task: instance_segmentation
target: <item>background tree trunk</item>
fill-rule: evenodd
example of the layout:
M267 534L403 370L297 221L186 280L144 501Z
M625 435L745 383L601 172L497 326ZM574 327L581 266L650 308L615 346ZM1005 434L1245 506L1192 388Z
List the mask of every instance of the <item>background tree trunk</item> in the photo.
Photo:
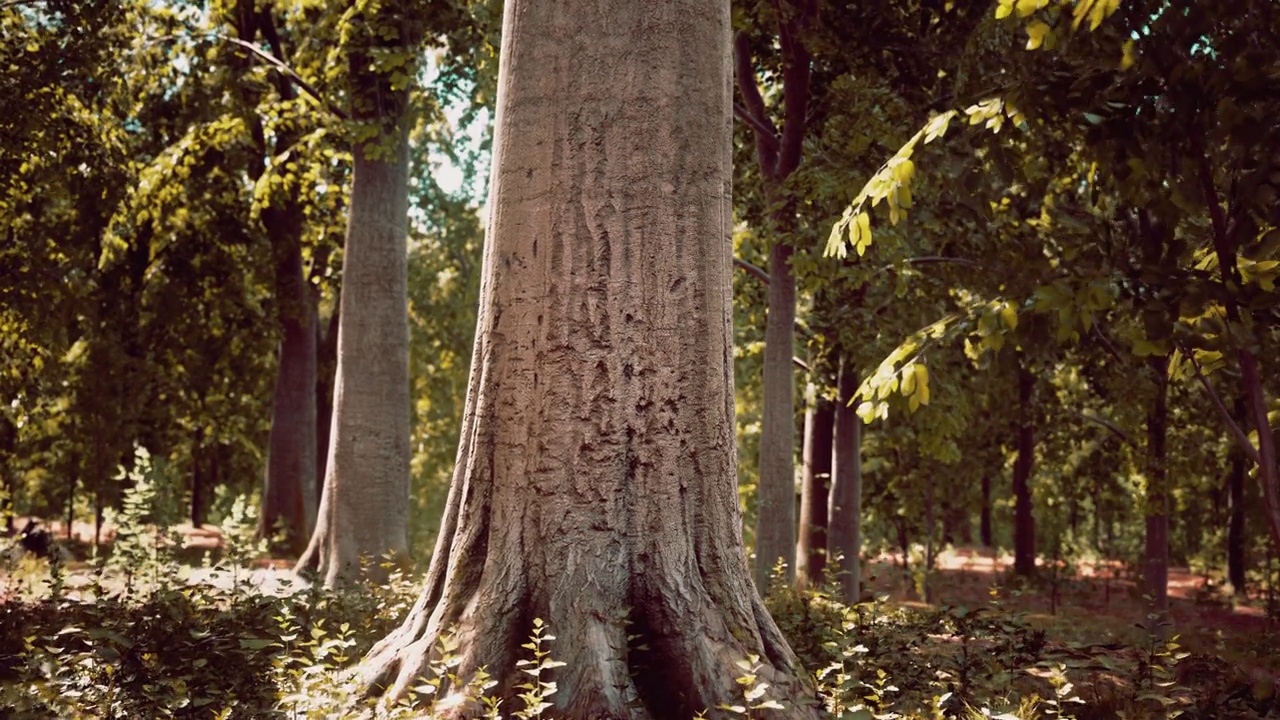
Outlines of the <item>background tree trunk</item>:
M861 459L861 420L850 403L859 385L858 375L850 360L842 359L839 371L837 399L834 416L834 446L833 477L829 496L828 557L840 557L839 573L843 601L851 604L858 601L860 592L861 506L862 484Z
M767 590L772 570L780 561L785 564L784 578L789 582L795 579L796 498L794 458L795 446L795 383L793 367L795 310L795 279L789 263L793 250L781 236L770 249L768 298L762 378L762 421L760 439L757 519L755 538L755 584L763 595Z
M728 1L678 0L662 4L508 0L504 13L492 184L476 340L455 475L423 595L404 625L372 650L362 669L370 685L402 698L420 674L440 633L449 629L458 643L456 676L465 683L483 666L495 678L497 695L510 698L525 677L515 666L535 617L545 620L556 637L550 652L567 666L554 671L556 716L579 718L680 718L741 698L736 661L758 654L778 698L813 701L813 691L753 587L742 544L737 492L732 383ZM777 717L816 718L816 710L792 706Z
M338 328L340 319L339 307L335 307L327 323L327 327L317 339L316 426L316 465L315 494L318 506L322 498L324 481L326 473L332 421L333 399L332 395L336 376ZM321 329L318 322L317 329Z
M1230 508L1226 550L1229 581L1232 585L1235 594L1241 596L1247 595L1246 564L1247 537L1245 533L1246 510L1245 497L1246 458L1242 449L1232 446L1230 453L1230 469L1229 486ZM1247 427L1245 402L1242 397L1237 397L1234 409L1235 420L1243 427Z
M982 496L980 514L980 541L983 546L991 549L994 545L992 518L991 477L989 473L984 472L981 481L981 490Z
M1019 359L1018 371L1019 421L1017 439L1017 455L1013 470L1013 493L1015 501L1014 536L1015 574L1029 576L1035 572L1035 531L1030 480L1033 471L1035 447L1034 430L1034 396L1035 376L1027 367L1025 360Z
M796 289L794 274L790 266L792 236L796 223L796 205L784 190L784 183L799 166L802 159L810 92L811 56L803 40L806 29L818 19L817 0L792 0L777 6L778 44L782 61L782 130L777 132L758 85L749 36L740 32L734 43L734 73L743 101L739 113L748 116L756 135L756 156L770 210L773 238L769 256L769 281L762 377L762 419L759 455L757 526L755 537L755 582L760 593L766 592L771 571L780 560L786 565L785 578L789 582L795 578L796 519L795 496L795 384L793 366Z
M371 158L377 141L356 147L351 202L344 253L334 403L325 483L315 531L296 568L317 568L328 587L350 581L358 575L362 556L375 561L371 570L376 578L387 574L377 565L380 557L390 554L397 562L407 559L410 448L409 441L410 408L408 362L407 255L408 169L407 122L402 122L392 135L381 138L391 152Z
M1144 590L1151 598L1155 610L1162 613L1168 609L1169 522L1170 503L1167 488L1168 373L1168 357L1150 358L1148 363L1155 386L1154 394L1147 418L1147 486L1145 504Z
M315 479L316 447L316 313L314 293L307 283L303 268L301 241L302 216L288 211L263 210L263 218L272 236L276 265L276 296L282 336L279 347L279 363L274 390L266 476L259 530L261 537L271 537L280 529L286 533L285 545L294 554L302 553L313 531L316 512Z
M826 563L829 491L832 467L835 406L828 398L814 397L806 413L799 532L797 547L797 580L814 588L821 584Z

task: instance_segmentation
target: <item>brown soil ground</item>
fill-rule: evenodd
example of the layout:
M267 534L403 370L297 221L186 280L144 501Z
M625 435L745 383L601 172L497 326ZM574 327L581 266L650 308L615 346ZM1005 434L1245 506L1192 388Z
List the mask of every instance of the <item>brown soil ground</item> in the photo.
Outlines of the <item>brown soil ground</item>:
M1137 644L1147 633L1134 624L1148 621L1149 605L1129 573L1118 563L1079 566L1073 574L1059 573L1056 581L1052 569L1041 564L1038 578L1028 583L1012 576L1011 558L994 557L991 551L979 548L960 548L942 553L930 581L928 602L924 602L902 570L900 557L882 556L868 563L866 580L872 592L887 593L894 600L909 604L978 606L990 602L992 589L998 587L1000 602L1010 609L1027 613L1029 621L1050 630L1052 635L1067 641ZM1216 655L1249 669L1253 674L1280 674L1280 622L1267 618L1265 593L1241 597L1207 585L1204 577L1183 568L1170 568L1169 587L1171 632L1191 652Z

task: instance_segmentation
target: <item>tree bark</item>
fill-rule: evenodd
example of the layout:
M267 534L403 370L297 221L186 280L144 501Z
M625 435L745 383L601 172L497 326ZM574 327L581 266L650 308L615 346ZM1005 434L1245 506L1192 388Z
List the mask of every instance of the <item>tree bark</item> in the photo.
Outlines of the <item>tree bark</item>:
M1154 609L1162 614L1168 607L1169 522L1170 507L1167 486L1168 371L1168 356L1149 358L1149 364L1155 387L1154 395L1147 417L1147 483L1145 506L1144 590L1152 599Z
M209 486L205 471L204 432L202 428L196 431L191 447L192 479L192 487L190 509L190 520L193 528L199 528L203 525L205 514L205 505L204 494L205 488Z
M770 250L768 299L762 377L762 420L760 440L757 520L755 538L755 581L759 592L766 593L773 568L780 562L785 565L784 578L789 583L795 579L796 497L794 458L795 442L795 384L793 367L795 310L795 278L788 262L794 250L780 237Z
M1013 470L1013 493L1015 501L1014 537L1015 573L1026 577L1035 573L1035 531L1030 480L1033 471L1035 447L1034 430L1034 398L1035 376L1027 367L1025 360L1020 359L1018 367L1019 423L1017 438L1017 455Z
M1247 596L1246 562L1247 537L1245 533L1246 510L1245 497L1246 458L1243 451L1237 447L1232 447L1230 453L1230 467L1229 486L1230 508L1226 550L1229 581L1232 585L1234 593L1239 596ZM1242 397L1237 397L1234 409L1236 420L1243 427L1247 427L1245 402Z
M388 555L397 563L407 560L408 542L410 399L409 395L407 290L408 124L402 120L396 129L355 149L352 192L344 253L334 401L325 482L314 535L296 567L299 571L315 567L329 587L352 581L361 575L361 558L374 563L367 569L376 580L387 575L378 560Z
M991 549L994 545L992 518L991 477L989 473L984 472L982 477L981 486L982 497L980 513L980 540L983 546Z
M502 37L494 161L475 347L455 473L423 594L405 623L372 650L361 671L371 690L401 699L424 671L441 632L453 632L460 662L451 672L464 684L486 667L499 697L511 698L526 677L515 665L537 617L556 635L550 653L568 665L553 671L555 715L576 718L686 718L722 703L742 701L737 661L758 654L772 695L791 704L779 717L816 718L813 688L753 588L742 542L737 495L731 319L730 100L728 77L729 2L678 0L662 4L507 0ZM479 711L475 706L452 709L445 717L472 717Z
M817 397L812 400L806 413L803 458L803 469L799 523L799 537L797 545L797 578L800 583L814 588L821 584L826 564L829 491L833 458L833 438L835 406L831 400Z
M336 375L338 327L340 319L339 307L335 307L328 320L326 330L317 340L316 425L316 464L315 495L318 506L322 499L324 482L326 473L332 420L333 400L332 394ZM317 323L318 332L321 326Z
M278 320L282 334L279 349L279 362L274 390L266 475L259 529L260 536L270 537L280 530L285 532L285 546L294 554L302 553L313 531L317 505L315 493L316 457L316 313L314 293L304 275L301 243L302 215L293 208L273 209L263 210L263 219L272 240L276 264L275 281Z
M861 421L850 404L859 384L858 374L849 359L841 359L838 381L838 396L834 416L834 446L833 477L829 496L828 557L840 557L839 574L842 598L847 603L852 604L858 602L860 590L861 510L862 482L861 459Z
M783 185L801 162L806 131L811 77L811 56L804 42L805 29L817 20L819 6L815 0L793 0L777 8L778 44L782 61L782 132L776 131L757 82L749 37L744 33L735 38L735 77L743 99L743 112L749 116L756 135L757 158L775 237L769 253L769 281L762 379L762 422L760 438L755 580L759 592L766 593L772 569L780 562L784 563L787 583L795 579L796 518L795 497L795 384L793 366L796 287L790 260L793 253L790 236L795 229L796 205L786 196Z

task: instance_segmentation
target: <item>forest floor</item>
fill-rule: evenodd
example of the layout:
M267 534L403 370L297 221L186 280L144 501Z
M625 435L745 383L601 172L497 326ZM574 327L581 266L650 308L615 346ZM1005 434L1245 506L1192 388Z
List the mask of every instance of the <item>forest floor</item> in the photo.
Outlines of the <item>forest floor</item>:
M1054 639L1073 642L1139 645L1148 632L1136 625L1147 622L1148 605L1132 572L1116 562L1078 565L1072 572L1054 572L1041 561L1038 579L1028 582L1012 575L1012 557L996 555L990 549L961 547L940 553L935 571L930 575L927 597L922 597L902 567L901 556L879 556L865 566L865 579L871 592L888 594L893 601L912 606L982 606L992 601L992 589L997 587L999 600L1005 608L1026 614L1029 623L1047 630ZM1217 656L1249 670L1253 675L1280 675L1280 621L1267 615L1268 599L1264 593L1242 597L1231 595L1230 589L1184 567L1169 568L1169 621L1181 644L1190 652Z
M1055 572L1041 560L1038 577L1031 582L1013 576L1011 557L985 548L961 547L940 552L923 597L901 564L901 556L882 555L864 564L865 589L888 596L894 602L913 607L964 606L974 608L990 604L994 587L1004 608L1024 614L1028 622L1047 631L1056 641L1092 644L1140 645L1148 633L1137 624L1147 622L1148 606L1139 589L1133 571L1116 562L1085 563ZM1218 656L1257 675L1280 676L1280 619L1267 616L1268 599L1264 592L1242 597L1185 567L1169 568L1170 612L1168 618L1182 646L1194 653ZM193 528L188 524L172 528L183 544L179 555L196 564L207 553L217 553L222 539L216 527ZM276 576L290 573L292 561L285 558L265 558L254 561L252 578L243 578L271 595L294 590ZM79 558L89 555L95 529L88 523L75 523L69 540L62 523L53 521L44 525ZM105 527L101 539L109 544L114 533ZM195 582L219 582L195 573ZM21 528L26 519L20 517L15 526Z

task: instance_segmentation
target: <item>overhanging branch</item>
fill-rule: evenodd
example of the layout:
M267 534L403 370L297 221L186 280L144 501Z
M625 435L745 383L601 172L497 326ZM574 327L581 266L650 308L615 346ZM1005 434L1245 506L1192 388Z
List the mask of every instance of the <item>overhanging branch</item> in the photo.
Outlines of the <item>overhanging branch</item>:
M343 121L349 119L348 114L326 98L313 86L305 80L295 71L280 59L253 44L240 39L214 34L214 37L233 44L245 49L266 62L286 77L304 92L309 95L323 106L332 114Z

